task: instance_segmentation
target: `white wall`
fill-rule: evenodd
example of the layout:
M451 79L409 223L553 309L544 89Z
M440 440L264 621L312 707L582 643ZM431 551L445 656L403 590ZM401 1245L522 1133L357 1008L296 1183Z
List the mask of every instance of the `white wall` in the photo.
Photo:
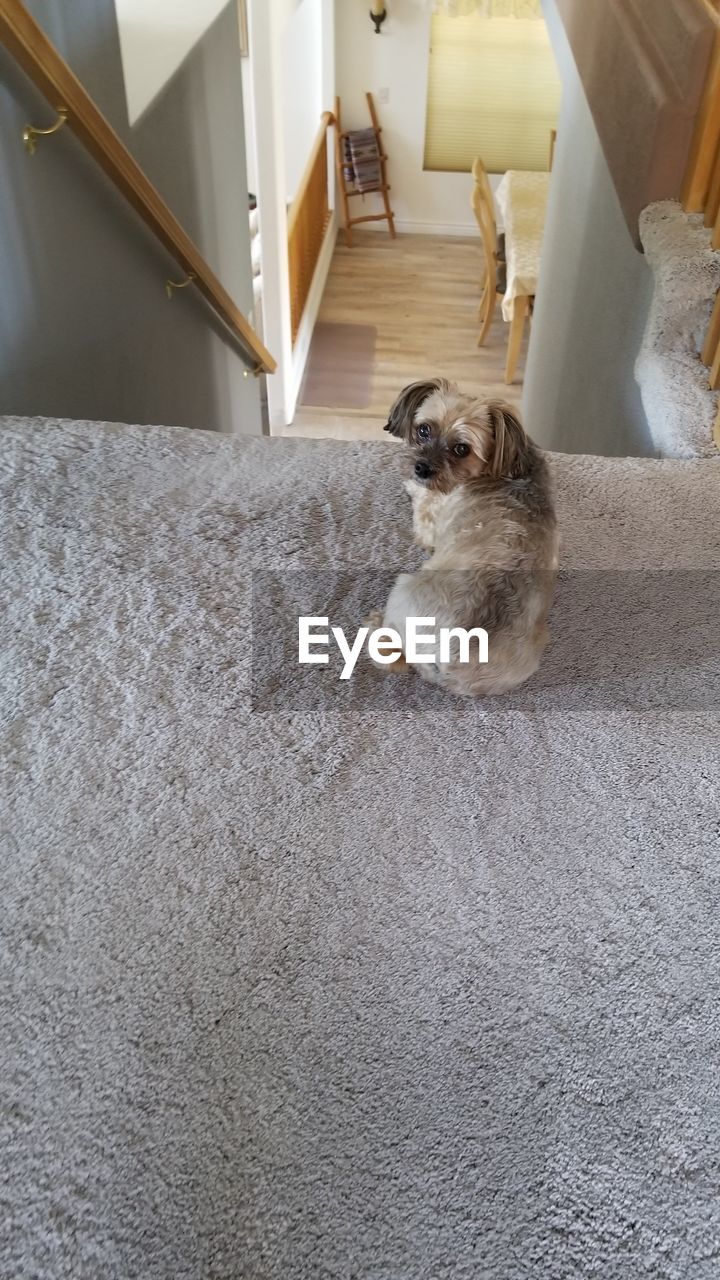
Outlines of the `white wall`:
M289 15L281 37L282 111L285 156L286 198L289 204L294 198L318 129L323 106L322 61L322 0L300 0L298 6Z
M540 272L523 393L523 414L532 437L544 448L566 452L624 456L653 452L639 390L634 379L634 365L645 327L652 290L652 276L646 260L633 244L554 0L542 0L561 74L563 89Z
M176 72L184 60L227 4L229 0L115 0L129 123L134 124Z
M472 182L469 174L423 172L423 162L431 15L414 0L388 0L388 18L377 36L368 15L369 5L361 0L335 0L337 94L341 97L342 124L345 129L364 127L369 123L365 94L368 90L374 94L389 160L390 198L399 231L454 234L477 234L470 206ZM363 212L381 212L380 198L373 196L365 198ZM389 101L384 105L380 99L382 89L389 91ZM368 228L385 229L385 223L369 224Z
M334 219L329 227L301 330L293 347L291 334L287 242L288 174L299 176L305 166L323 111L333 107L335 89L333 0L249 0L250 56L247 69L247 86L255 132L255 176L262 256L264 339L278 363L278 371L268 378L268 410L271 429L284 427L292 422L314 322L330 262L336 231ZM302 117L302 128L288 121L286 107L291 103L284 84L289 61L293 61L293 107ZM293 31L302 33L303 45L292 48ZM316 48L310 54L306 42L314 39ZM287 154L289 145L296 148L292 156Z
M248 191L256 194L257 186L256 134L251 74L251 56L241 58L241 74L244 120L244 128Z
M284 159L286 204L292 202L323 111L332 108L332 99L327 103L324 88L325 67L322 52L327 33L322 29L327 8L326 0L263 0L267 8L269 2L273 7L274 54L279 53L278 103L282 122L282 142ZM252 64L253 52L252 40L249 56L242 59L242 76L248 179L249 190L255 192L257 187L257 132L252 87ZM261 122L260 133L264 145L267 141Z

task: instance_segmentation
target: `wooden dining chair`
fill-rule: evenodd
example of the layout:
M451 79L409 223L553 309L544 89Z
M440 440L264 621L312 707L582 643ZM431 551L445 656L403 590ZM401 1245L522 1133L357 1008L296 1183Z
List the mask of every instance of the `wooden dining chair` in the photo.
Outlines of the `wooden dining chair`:
M482 346L486 340L492 323L497 303L502 300L506 286L506 269L496 226L492 193L488 177L480 159L474 161L473 170L474 184L472 194L472 205L480 232L484 252L485 272L481 284L483 288L478 317L481 325L477 345Z
M494 197L488 174L481 158L476 156L472 168L472 174L475 184L480 187L482 195L493 222L496 222ZM505 262L505 237L503 233L496 234L498 243L498 261Z

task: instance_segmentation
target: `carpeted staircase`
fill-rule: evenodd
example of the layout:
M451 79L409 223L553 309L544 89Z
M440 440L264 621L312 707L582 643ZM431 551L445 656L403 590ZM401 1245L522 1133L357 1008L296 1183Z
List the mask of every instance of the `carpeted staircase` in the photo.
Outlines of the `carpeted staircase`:
M0 1275L17 1280L571 1280L716 1280L720 1266L720 665L717 642L720 554L720 459L692 462L554 457L564 556L550 654L533 682L509 700L456 701L412 677L387 677L366 665L341 691L335 667L298 670L289 644L295 604L327 602L357 622L383 600L386 579L416 560L398 445L244 439L172 429L4 419L0 439L3 690L0 1095L3 1162Z

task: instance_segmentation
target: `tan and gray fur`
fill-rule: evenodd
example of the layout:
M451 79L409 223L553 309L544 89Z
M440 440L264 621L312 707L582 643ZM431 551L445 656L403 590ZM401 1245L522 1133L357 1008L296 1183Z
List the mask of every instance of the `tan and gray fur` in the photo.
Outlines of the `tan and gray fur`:
M382 615L382 625L405 635L408 617L434 617L436 627L484 627L488 634L489 663L480 664L476 644L469 663L461 663L454 649L449 663L417 664L419 675L458 694L477 696L503 693L524 682L537 668L549 640L547 618L552 604L558 559L558 539L549 472L543 454L525 432L515 412L506 405L465 395L454 385L440 378L407 386L393 405L385 430L404 439L412 448L413 478L405 485L412 499L416 542L433 552L418 572L397 577ZM404 657L384 671L407 668Z

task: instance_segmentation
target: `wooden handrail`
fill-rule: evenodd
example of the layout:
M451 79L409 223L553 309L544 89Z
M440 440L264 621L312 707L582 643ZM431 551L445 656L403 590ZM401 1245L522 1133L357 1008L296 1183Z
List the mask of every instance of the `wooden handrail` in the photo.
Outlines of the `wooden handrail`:
M326 110L321 117L321 123L295 195L288 216L288 239L293 235L310 184L312 180L316 162L322 146L327 145L327 131L335 122L335 118L332 112Z
M274 372L277 364L162 198L53 45L19 0L0 0L0 40L55 111L63 109L67 112L67 125L168 252L187 274L228 328L258 371Z

